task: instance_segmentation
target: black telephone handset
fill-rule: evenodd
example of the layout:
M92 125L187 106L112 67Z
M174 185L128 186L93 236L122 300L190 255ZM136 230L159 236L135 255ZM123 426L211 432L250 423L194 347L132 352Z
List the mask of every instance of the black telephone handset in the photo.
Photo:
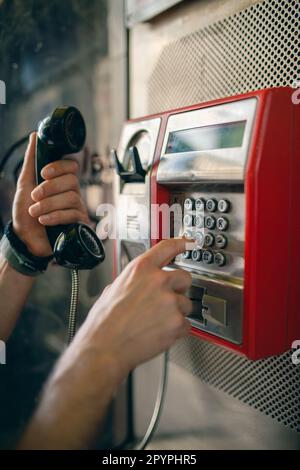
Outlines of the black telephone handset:
M36 177L38 185L44 181L41 174L42 168L49 163L60 159L67 154L73 154L79 152L84 146L86 134L85 122L80 112L74 107L63 107L55 109L51 116L46 117L39 126L36 147ZM60 225L53 227L46 227L47 235L50 243L53 249L54 256L58 264L65 267L78 270L91 269L104 260L105 254L102 243L94 231L88 225L81 223L76 223L68 225Z

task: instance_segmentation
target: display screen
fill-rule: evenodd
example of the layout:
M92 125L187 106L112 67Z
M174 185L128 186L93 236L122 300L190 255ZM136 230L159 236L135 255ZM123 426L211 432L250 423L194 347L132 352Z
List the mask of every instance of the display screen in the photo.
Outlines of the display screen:
M166 152L168 154L184 152L203 151L228 148L241 147L243 143L246 121L239 121L235 122L213 125L171 132L169 136Z

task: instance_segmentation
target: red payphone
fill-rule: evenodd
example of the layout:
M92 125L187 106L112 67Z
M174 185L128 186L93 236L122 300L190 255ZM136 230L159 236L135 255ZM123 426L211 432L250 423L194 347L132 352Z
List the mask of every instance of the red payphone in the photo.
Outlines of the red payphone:
M181 233L195 240L197 247L177 257L169 269L186 269L192 274L193 286L189 294L194 306L190 316L192 334L238 351L253 360L281 353L291 348L292 342L300 337L300 308L298 304L298 284L300 280L300 224L297 211L300 206L300 106L293 103L292 97L295 90L284 87L256 91L243 95L221 99L128 122L124 128L119 151L120 161L126 166L133 143L144 151L147 139L147 156L143 158L144 177L137 181L124 181L118 187L118 201L125 201L124 208L129 207L127 223L136 228L138 216L131 207L137 197L144 198L151 214L150 205L180 205L183 215ZM117 256L121 270L121 259L132 250L132 256L158 241L159 236L151 240L151 228L162 224L160 216L144 217L142 223L146 226L147 240L125 239L118 240Z

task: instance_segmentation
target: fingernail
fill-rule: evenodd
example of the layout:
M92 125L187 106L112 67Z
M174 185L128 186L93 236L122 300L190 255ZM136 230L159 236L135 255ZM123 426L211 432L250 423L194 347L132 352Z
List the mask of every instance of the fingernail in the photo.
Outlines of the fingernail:
M31 216L36 216L38 213L40 209L40 203L37 203L35 204L31 206L30 205L29 211Z
M46 214L41 216L40 215L39 219L38 219L41 224L45 224L50 221L51 218L52 217Z
M50 177L54 176L55 172L55 170L51 167L47 168L43 168L41 171L41 176L44 178Z
M34 200L37 199L41 199L43 196L43 189L42 187L38 187L36 188L32 191L31 195Z

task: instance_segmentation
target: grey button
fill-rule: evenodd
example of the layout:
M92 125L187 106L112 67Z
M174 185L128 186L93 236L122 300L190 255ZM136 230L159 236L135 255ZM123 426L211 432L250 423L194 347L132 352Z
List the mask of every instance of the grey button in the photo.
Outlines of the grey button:
M214 243L214 236L212 234L208 233L205 236L204 243L206 247L212 247Z
M192 230L186 230L184 231L182 236L186 238L194 240L193 239L193 234Z
M191 255L191 252L190 251L186 251L181 255L182 257L182 259L190 259Z
M230 207L230 203L229 201L225 199L221 199L218 203L218 209L220 212L225 213L229 211Z
M203 251L194 249L193 251L192 249L192 255L191 253L192 260L197 262L201 261L202 257L202 252Z
M205 251L203 251L202 258L203 262L206 264L211 264L213 261L214 257L212 252L207 250Z
M204 217L197 215L195 218L195 223L196 227L201 228L204 226Z
M206 202L204 198L198 198L197 200L196 198L195 205L196 211L203 211L205 210Z
M215 199L211 198L212 199L208 199L206 203L206 209L210 212L215 212L217 208L217 201Z
M219 252L215 254L215 256L214 260L216 265L220 267L224 266L226 263L226 256L222 253Z
M198 231L197 233L196 231L194 238L198 246L202 248L202 247L204 243L204 236L202 232Z
M184 226L192 226L193 222L193 216L189 214L186 214L183 219L183 222Z
M227 219L223 217L221 217L217 219L217 229L222 230L220 231L224 231L227 230L229 223Z
M216 224L216 219L212 216L208 216L206 217L205 218L205 225L207 228L211 230L215 228Z
M189 198L187 198L186 200L185 198L184 204L184 208L187 210L192 210L194 205L194 203L193 199Z
M226 239L225 235L220 234L216 236L215 242L217 247L221 249L225 248L227 245L227 237Z

